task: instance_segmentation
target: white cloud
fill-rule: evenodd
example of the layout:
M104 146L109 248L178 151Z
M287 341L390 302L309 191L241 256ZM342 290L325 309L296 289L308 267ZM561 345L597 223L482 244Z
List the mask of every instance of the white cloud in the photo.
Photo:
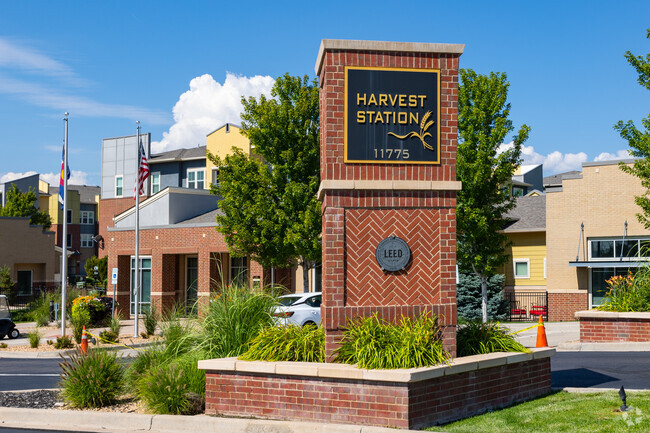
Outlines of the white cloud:
M171 126L168 132L164 132L162 140L152 142L152 153L158 153L175 149L192 147L205 144L206 135L225 123L240 124L240 114L242 110L241 98L251 96L258 97L262 94L269 95L275 80L269 76L260 76L246 77L228 73L223 84L217 82L211 75L207 74L192 79L190 83L190 89L181 95L173 110L175 124Z
M75 170L71 170L71 175L69 180L68 178L68 183L72 185L87 185L87 178L88 174L86 172ZM9 172L1 176L0 177L0 183L4 183L36 174L38 173L34 171L29 171L23 173ZM59 184L60 173L46 173L38 175L40 179L46 182L51 186L58 186Z
M563 172L582 169L582 163L589 161L588 156L585 152L573 153L562 153L558 151L553 151L546 155L536 152L533 146L522 146L522 152L523 164L544 164L544 174L546 176ZM620 150L614 153L603 152L592 160L595 161L604 161L608 160L629 158L629 154L627 150ZM512 147L513 142L500 145L499 152L502 152Z

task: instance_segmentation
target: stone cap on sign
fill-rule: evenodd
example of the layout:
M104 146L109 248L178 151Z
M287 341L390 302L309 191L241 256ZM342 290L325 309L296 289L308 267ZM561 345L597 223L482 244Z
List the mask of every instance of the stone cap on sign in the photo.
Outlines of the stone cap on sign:
M323 180L320 184L318 192L318 199L322 201L325 190L378 190L385 191L389 190L396 191L408 191L412 190L421 191L460 191L463 184L459 181L424 181L402 180Z
M588 310L584 311L579 311L575 312L575 319L601 319L620 320L627 319L646 320L650 320L650 312L616 312L596 310Z
M385 52L407 52L430 53L456 54L462 55L466 44L421 43L411 42L368 41L366 40L354 40L322 39L315 67L317 77L320 73L325 52L329 50L362 51Z
M446 376L500 366L513 364L552 357L557 351L553 348L532 348L530 353L501 352L456 358L448 365L444 365L409 369L375 370L366 370L360 369L353 365L333 363L285 362L243 361L234 357L198 361L198 368L207 371L252 373L260 374L298 376L308 376L335 379L362 380L389 382L417 382L438 377Z

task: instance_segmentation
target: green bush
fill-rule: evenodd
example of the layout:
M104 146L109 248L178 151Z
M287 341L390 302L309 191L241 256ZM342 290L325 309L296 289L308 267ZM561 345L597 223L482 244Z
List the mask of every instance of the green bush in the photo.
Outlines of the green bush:
M335 361L350 364L358 364L359 368L376 369L415 368L447 363L450 356L443 350L442 341L442 331L436 316L432 318L424 314L415 320L407 317L402 317L399 324L392 324L380 319L376 314L369 317L353 319L344 331L340 346L335 352Z
M479 278L473 273L460 273L457 288L457 314L459 318L469 321L482 318L481 293L481 283ZM488 279L488 286L487 290L488 298L488 318L491 320L504 320L508 312L508 303L503 296L503 287L505 280L505 275L498 274Z
M457 352L458 356L466 356L496 352L529 352L529 350L516 341L515 337L509 333L508 329L500 326L496 323L491 322L483 323L477 321L473 321L459 327L457 333Z
M324 362L324 330L313 325L309 325L302 327L294 325L270 327L264 329L250 341L249 348L239 359L248 360L281 361L314 362Z
M40 296L30 303L30 313L31 319L35 321L38 327L47 326L50 320L50 302L52 301L60 303L60 295L57 301L56 297L56 293L52 292L42 292Z
M168 359L161 344L155 344L145 349L138 351L138 356L134 358L126 370L126 386L131 392L136 393L138 382L144 373L151 369L155 365L161 364Z
M8 347L9 346L5 343L0 343L0 348L3 349Z
M144 312L144 325L147 336L155 335L155 331L158 325L158 319L155 311L151 308Z
M71 338L68 336L64 336L60 337L57 337L56 341L54 344L55 349L68 349L73 348L73 344Z
M116 314L111 317L110 324L110 331L112 331L115 335L119 336L120 335L121 325L122 316L118 311Z
M607 296L604 301L598 308L600 310L622 312L645 312L650 311L650 266L643 266L638 268L635 274L630 273L626 276L614 276L606 281L609 288Z
M122 392L124 381L124 372L122 366L117 362L116 355L106 351L90 350L84 355L78 352L73 354L67 359L63 358L63 362L59 364L62 370L60 385L62 389L61 394L65 402L77 408L91 408L102 407L114 403Z
M77 344L81 344L82 335L84 326L88 326L90 322L90 313L88 309L82 306L82 307L73 306L71 317L70 321L73 329L73 335L75 340Z
M31 349L32 348L37 348L39 345L41 337L41 333L38 331L33 331L28 334Z
M198 335L198 347L209 357L213 358L233 356L238 356L248 350L249 342L263 329L274 324L271 313L273 307L277 305L276 298L269 292L263 289L250 287L246 285L232 285L224 287L221 294L212 299L200 325L203 329Z
M101 342L110 344L111 343L116 343L120 340L119 339L118 335L113 332L111 329L100 332L99 337L101 341Z

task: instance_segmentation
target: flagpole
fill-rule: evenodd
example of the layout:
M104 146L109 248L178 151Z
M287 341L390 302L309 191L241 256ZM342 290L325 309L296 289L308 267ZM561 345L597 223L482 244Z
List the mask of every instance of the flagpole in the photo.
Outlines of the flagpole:
M135 187L134 191L135 197L135 267L134 300L135 306L134 310L135 314L134 331L134 336L136 339L139 335L139 318L138 313L139 309L140 293L139 287L140 283L139 266L139 181L140 161L141 157L140 152L140 122L136 120L137 128L137 138L136 142L137 150L137 159L135 179Z
M64 124L64 149L62 175L63 179L63 208L62 212L63 216L62 241L61 281L61 334L63 338L66 334L66 300L67 266L67 182L68 160L68 119L69 113L65 111Z

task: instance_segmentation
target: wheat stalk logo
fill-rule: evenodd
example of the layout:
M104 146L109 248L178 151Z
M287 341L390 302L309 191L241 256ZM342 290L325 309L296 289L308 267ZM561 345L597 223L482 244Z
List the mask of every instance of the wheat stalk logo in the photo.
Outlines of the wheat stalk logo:
M412 131L405 135L400 136L392 132L388 132L388 135L391 135L401 140L413 137L419 138L425 148L431 150L435 149L424 140L427 136L432 137L431 133L426 131L434 124L434 120L429 120L432 113L431 111L427 111L424 115L421 122L420 127L420 131L419 133Z

